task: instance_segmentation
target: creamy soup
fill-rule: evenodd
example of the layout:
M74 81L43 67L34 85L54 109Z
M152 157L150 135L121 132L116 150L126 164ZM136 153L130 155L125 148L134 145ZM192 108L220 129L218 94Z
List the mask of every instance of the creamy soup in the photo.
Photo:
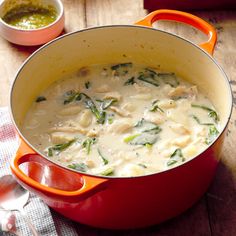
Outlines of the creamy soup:
M185 81L172 72L161 71L157 68L150 68L144 65L137 65L130 62L113 65L95 65L81 68L74 73L55 82L38 96L26 116L23 127L23 133L33 146L54 161L62 165L79 171L97 175L126 177L131 176L137 176L160 172L184 163L204 150L213 142L220 130L219 117L212 104L206 96L198 91L197 86Z

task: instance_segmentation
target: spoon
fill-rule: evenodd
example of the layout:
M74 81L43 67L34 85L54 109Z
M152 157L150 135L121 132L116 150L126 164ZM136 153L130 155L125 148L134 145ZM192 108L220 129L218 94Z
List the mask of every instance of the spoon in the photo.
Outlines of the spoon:
M16 223L15 225L16 218L15 220L15 215L13 215L11 211L4 210L0 208L0 235L2 235L1 233L5 232L9 232L15 235L20 235L16 228Z
M15 211L13 210L19 211L27 223L32 232L33 236L38 236L38 234L35 228L27 216L23 208L25 208L24 207L28 201L29 197L29 192L16 182L12 175L5 175L0 178L0 205L3 209L8 210L10 210Z

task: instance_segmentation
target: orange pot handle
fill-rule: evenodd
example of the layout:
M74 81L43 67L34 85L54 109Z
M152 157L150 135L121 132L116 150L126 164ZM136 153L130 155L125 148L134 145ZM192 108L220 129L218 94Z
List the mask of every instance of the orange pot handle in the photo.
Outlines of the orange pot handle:
M22 140L20 146L16 154L11 163L11 170L13 174L21 184L30 190L37 193L39 195L45 196L55 200L58 200L64 202L77 202L95 194L98 191L104 189L104 184L109 180L102 178L84 175L73 171L67 170L54 164L42 157L34 151ZM30 163L31 162L35 162L40 164L44 166L46 165L50 166L50 165L62 170L62 174L71 175L70 178L78 178L81 183L80 188L74 191L68 191L50 187L42 184L38 182L31 178L23 172L19 166L26 162Z
M170 10L165 9L161 10L157 10L151 13L145 17L141 20L135 23L137 25L152 27L152 25L155 21L162 20L168 20L180 22L190 25L198 29L208 36L208 41L201 44L199 46L212 55L213 53L217 38L217 34L215 28L211 25L202 19L194 15L185 12L174 10Z

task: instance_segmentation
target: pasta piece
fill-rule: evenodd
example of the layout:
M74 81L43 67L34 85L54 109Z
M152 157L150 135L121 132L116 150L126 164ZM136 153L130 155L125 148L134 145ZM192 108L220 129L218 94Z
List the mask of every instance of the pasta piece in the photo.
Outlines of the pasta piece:
M74 127L72 126L56 126L58 127L53 127L48 130L49 133L54 132L60 132L75 133L80 133L85 135L87 134L87 130L84 129L78 126Z
M109 130L108 130L110 133L119 134L125 133L130 130L133 126L132 121L131 119L121 119L114 121L114 123L113 124L109 126Z
M76 105L77 106L69 106L62 109L58 112L59 115L64 116L69 116L78 114L81 110L82 108L80 106Z
M195 145L191 144L189 145L185 148L182 150L183 154L184 157L188 158L192 157L196 155L198 150L197 149Z
M124 177L129 176L137 176L144 175L145 173L145 168L142 168L144 167L137 165L139 164L127 163L120 171L119 175Z
M133 104L129 102L128 102L124 104L123 104L121 108L123 110L125 110L129 112L132 112L136 110L136 106Z
M187 128L183 125L179 123L172 123L168 126L176 133L182 135L190 134L191 133L190 129Z
M79 118L79 123L82 127L86 128L87 127L92 123L92 119L93 119L91 111L86 109L86 110L83 111Z
M131 115L131 113L126 110L124 110L124 109L113 106L110 106L109 109L115 112L119 115L123 117L130 117Z
M65 143L73 139L74 139L74 137L75 135L71 133L59 132L54 132L50 134L51 140L53 144L56 144Z

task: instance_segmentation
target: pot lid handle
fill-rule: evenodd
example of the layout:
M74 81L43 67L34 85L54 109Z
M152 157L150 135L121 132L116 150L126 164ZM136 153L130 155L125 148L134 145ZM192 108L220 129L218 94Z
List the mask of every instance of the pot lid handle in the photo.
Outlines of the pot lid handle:
M105 186L103 183L110 181L106 178L84 175L77 172L68 170L53 163L34 152L30 153L30 150L27 144L21 139L21 143L16 155L13 159L10 166L13 174L20 183L22 185L26 188L35 193L43 198L49 198L52 200L62 202L77 202L85 199L93 195L97 192L103 190ZM21 169L20 165L28 162L28 172L27 174Z
M212 55L213 53L217 38L217 34L215 28L211 25L202 19L196 16L189 13L184 12L175 10L170 10L165 9L161 10L157 10L152 12L145 17L141 20L135 23L137 25L152 27L152 25L155 21L162 20L168 20L180 22L190 25L197 29L201 31L208 36L208 41L201 44L199 46Z

